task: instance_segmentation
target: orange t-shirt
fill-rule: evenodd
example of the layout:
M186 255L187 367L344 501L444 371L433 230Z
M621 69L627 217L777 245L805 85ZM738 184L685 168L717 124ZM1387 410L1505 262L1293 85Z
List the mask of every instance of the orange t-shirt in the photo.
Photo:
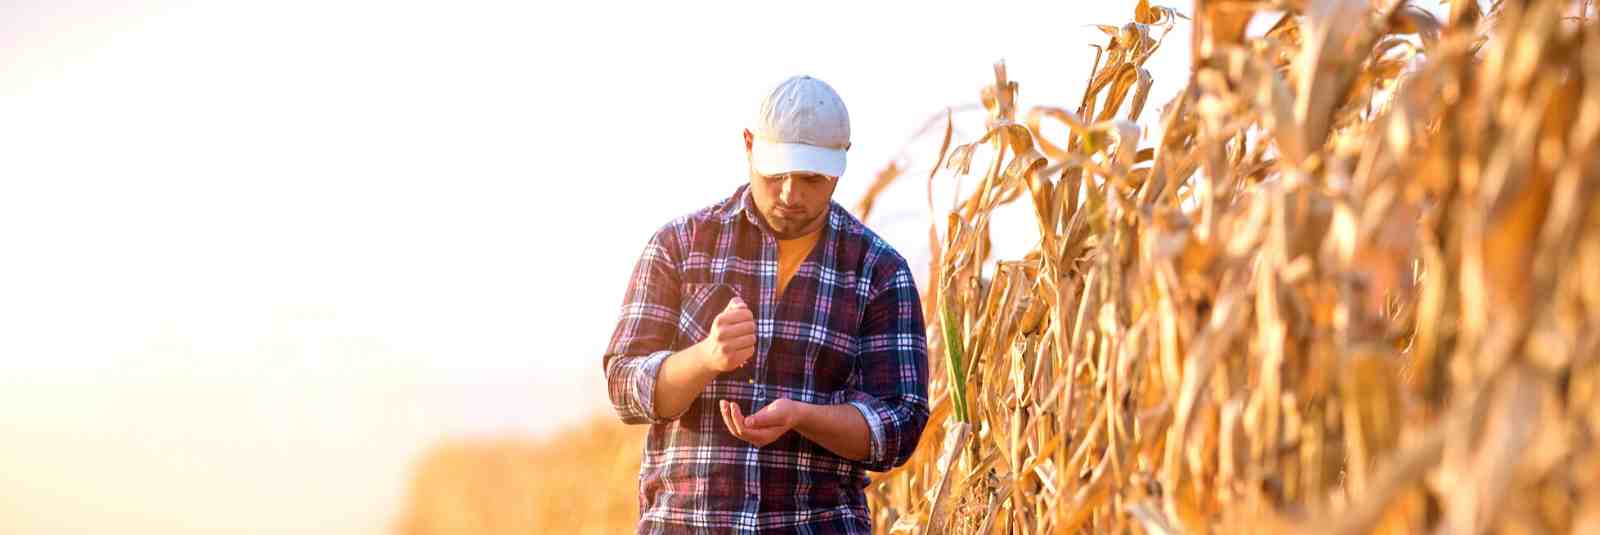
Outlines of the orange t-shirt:
M778 261L779 265L777 294L781 297L789 282L796 273L799 267L809 255L819 239L821 232L821 228L805 236L787 240L778 240Z

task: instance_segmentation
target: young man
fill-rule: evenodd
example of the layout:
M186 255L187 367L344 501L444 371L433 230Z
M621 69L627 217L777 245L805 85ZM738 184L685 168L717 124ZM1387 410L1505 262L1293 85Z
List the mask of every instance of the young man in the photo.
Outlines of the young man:
M849 144L849 119L841 98L824 82L802 75L784 81L768 95L744 137L750 181L721 202L667 224L648 243L636 267L604 364L611 400L624 423L651 424L640 473L640 534L740 533L870 534L872 525L865 499L866 471L884 471L903 464L914 451L928 418L926 341L918 293L906 260L832 199Z

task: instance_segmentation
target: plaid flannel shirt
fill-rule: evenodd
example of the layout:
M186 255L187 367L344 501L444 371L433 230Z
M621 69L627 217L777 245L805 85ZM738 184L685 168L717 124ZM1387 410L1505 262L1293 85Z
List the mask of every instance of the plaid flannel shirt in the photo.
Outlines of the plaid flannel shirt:
M865 502L866 471L886 471L905 462L914 451L928 418L926 340L919 296L906 260L837 203L830 203L822 236L780 297L777 292L777 244L742 185L731 198L667 224L650 239L634 271L616 329L603 361L611 401L624 423L651 425L642 460L639 489L641 534L746 533L870 534L872 521ZM657 371L668 356L705 338L713 320L735 294L747 302L756 319L758 344L748 365L715 378L682 414L662 419L654 413L653 398ZM863 461L849 461L792 431L760 449L733 436L725 427L717 405L719 399L734 400L749 415L779 397L814 404L847 404L859 410L870 428L870 455Z

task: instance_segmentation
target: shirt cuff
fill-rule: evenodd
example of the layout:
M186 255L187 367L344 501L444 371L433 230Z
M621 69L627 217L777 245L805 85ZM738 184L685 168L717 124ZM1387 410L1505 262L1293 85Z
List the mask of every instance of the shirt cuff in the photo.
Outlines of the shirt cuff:
M632 384L634 399L638 400L640 407L648 420L652 423L664 423L675 419L687 411L687 407L678 414L663 418L657 415L654 405L654 398L655 386L659 370L666 359L672 355L672 351L659 351L649 355L641 364Z
M859 411L867 422L870 432L870 452L866 461L870 464L876 464L885 458L885 434L884 419L875 408L880 402L862 393L853 392L848 403Z

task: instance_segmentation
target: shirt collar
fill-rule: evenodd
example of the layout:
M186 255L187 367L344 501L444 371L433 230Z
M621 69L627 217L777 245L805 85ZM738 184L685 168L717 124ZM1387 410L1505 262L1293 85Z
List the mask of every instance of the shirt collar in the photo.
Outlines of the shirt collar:
M760 221L747 183L739 187L730 200L729 209L725 210L721 217L724 222L730 222L742 214L753 224L760 226Z

